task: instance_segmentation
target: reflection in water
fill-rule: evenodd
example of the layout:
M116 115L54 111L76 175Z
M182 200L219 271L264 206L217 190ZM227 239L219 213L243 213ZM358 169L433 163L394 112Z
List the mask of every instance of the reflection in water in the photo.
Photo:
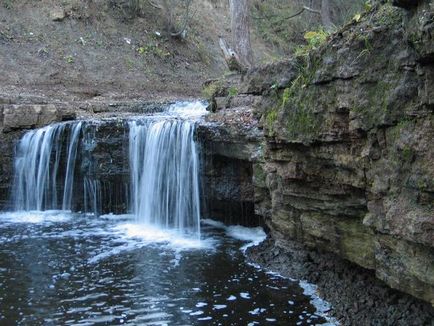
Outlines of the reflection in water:
M52 211L43 213L38 212L5 214L0 215L0 324L43 324L48 325L71 324L93 324L190 325L194 324L237 325L273 323L291 325L309 325L327 322L310 302L312 298L304 295L298 284L265 272L253 266L246 264L240 247L246 243L226 235L227 231L209 223L202 225L203 240L182 241L173 234L158 234L133 224L134 217L109 215L97 218ZM237 238L249 239L248 232Z

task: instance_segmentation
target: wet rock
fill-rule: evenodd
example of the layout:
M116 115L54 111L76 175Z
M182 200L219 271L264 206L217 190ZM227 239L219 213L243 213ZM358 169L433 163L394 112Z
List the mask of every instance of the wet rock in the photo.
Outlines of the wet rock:
M392 2L394 6L402 7L408 9L417 7L418 5L421 1L419 0L393 0Z
M337 316L342 325L429 325L434 317L434 310L431 305L408 295L403 294L389 288L375 277L374 273L370 271L349 263L333 255L326 253L322 249L312 251L299 243L279 238L270 237L258 246L249 248L247 252L248 259L280 274L293 278L306 280L315 283L322 298L326 299L332 306L331 315Z
M296 77L296 69L294 69L297 65L297 60L287 60L278 62L263 66L256 67L248 71L240 86L240 92L246 94L261 94L276 88L283 88L288 87L290 82Z
M52 21L58 22L64 20L66 16L66 13L64 9L60 7L53 7L50 11L50 17Z
M240 153L253 162L254 214L261 216L274 237L299 241L309 247L332 253L375 272L378 278L390 286L429 302L434 302L434 280L426 275L434 275L434 219L433 192L434 169L431 163L434 159L433 96L434 82L432 30L434 13L428 1L419 1L420 5L408 12L387 3L375 9L368 19L346 27L341 33L331 37L329 43L303 60L295 59L253 69L247 73L238 87L240 93L223 109L208 119L223 123L226 128L218 134L225 144L218 149L223 156L241 158ZM254 147L247 147L250 123L242 124L233 123L247 112L257 120L257 127L263 130L264 141L259 154L247 155ZM249 96L259 97L260 101L247 104ZM231 106L240 101L239 110ZM391 313L393 321L400 316ZM398 1L401 6L407 1ZM364 310L358 305L357 311Z

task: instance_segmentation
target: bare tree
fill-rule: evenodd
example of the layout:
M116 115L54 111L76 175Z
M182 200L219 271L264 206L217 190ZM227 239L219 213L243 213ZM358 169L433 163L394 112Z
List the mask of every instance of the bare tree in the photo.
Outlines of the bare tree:
M323 25L326 30L330 30L332 29L334 25L331 18L331 13L330 0L321 0L321 20Z
M230 0L231 29L232 33L232 40L234 47L235 53L237 54L241 64L246 67L252 66L253 62L253 53L250 41L250 30L249 13L248 0Z
M180 37L184 38L186 32L187 26L191 17L191 6L192 0L161 0L161 8L165 17L165 21L166 29L170 36L175 37ZM156 8L160 7L153 2L149 1ZM176 13L178 10L178 14Z

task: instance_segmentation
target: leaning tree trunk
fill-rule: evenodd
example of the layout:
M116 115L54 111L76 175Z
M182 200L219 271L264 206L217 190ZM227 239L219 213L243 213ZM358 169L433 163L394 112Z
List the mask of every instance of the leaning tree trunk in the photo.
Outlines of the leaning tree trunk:
M321 17L322 23L326 30L330 30L334 27L331 17L330 0L321 0Z
M230 0L231 27L232 33L232 40L234 47L234 49L240 60L241 64L247 67L252 66L253 62L253 55L250 40L250 28L249 19L248 4L248 0Z
M162 6L165 23L165 26L166 30L169 34L172 33L173 27L173 17L171 4L169 4L169 0L163 0L162 2Z

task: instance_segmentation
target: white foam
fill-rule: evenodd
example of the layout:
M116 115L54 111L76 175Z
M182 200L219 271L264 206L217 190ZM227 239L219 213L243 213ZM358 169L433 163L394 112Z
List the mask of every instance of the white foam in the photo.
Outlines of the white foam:
M210 219L203 219L202 223L218 228L223 229L227 235L235 239L248 242L247 244L241 247L241 251L245 251L248 247L257 245L266 239L266 234L262 227L246 227L238 225L232 226L226 226L224 223Z
M123 245L119 246L118 246L109 250L96 255L89 259L88 262L90 264L95 264L102 260L104 260L111 257L119 254L126 251L130 251L143 247L143 244L142 246L138 243L136 243L130 242Z
M111 241L119 243L119 245L106 251L99 253L88 260L88 264L94 264L100 261L127 251L131 251L142 248L149 245L157 244L161 247L170 250L174 253L174 257L171 261L175 267L178 266L182 256L180 252L190 250L214 250L216 240L210 238L201 240L195 235L187 235L178 233L176 230L162 229L152 225L127 222L128 223L122 223L128 215L122 215L120 219L121 223L116 225L111 228L111 234L119 237ZM109 219L116 220L115 216L108 215Z
M227 308L227 305L221 304L215 304L214 306L213 304L213 309L215 310L219 310Z
M129 220L134 220L135 216L132 214L118 214L116 215L112 213L107 214L101 215L100 214L99 219L118 221Z
M236 296L232 295L231 295L225 300L229 301L233 301L237 299Z
M24 211L12 212L0 213L0 221L5 221L11 223L24 223L33 224L48 223L65 222L71 219L72 215L70 211L51 210L49 211Z
M200 101L194 101L192 102L178 102L171 105L169 107L167 111L171 113L175 113L183 117L193 118L202 116L208 113L206 109L207 105L204 102Z
M328 313L331 309L331 305L326 301L320 298L318 294L317 286L302 280L298 284L304 289L303 294L311 297L310 303L316 308L316 313L326 319L327 323L322 325L330 326L333 325L339 325L339 322L333 317L329 317Z
M250 294L247 292L241 292L240 295L241 298L246 299L251 299Z
M178 233L176 230L162 229L151 225L134 223L124 223L115 227L116 230L123 234L128 238L140 239L142 242L151 243L164 243L176 250L205 249L212 249L214 241L211 239L203 239L205 240L198 239L196 235L191 235L191 236Z
M236 239L243 241L248 241L249 243L243 246L241 249L244 250L251 246L254 246L259 244L266 239L266 234L264 230L260 227L250 228L242 226L236 225L238 226L229 226L226 231L227 235Z
M204 314L204 312L199 310L199 311L192 312L188 315L195 316L196 316Z
M262 308L256 308L253 310L249 311L249 314L254 315L259 315L267 310L268 309Z
M206 225L207 225L222 229L226 229L227 226L223 223L222 222L210 219L202 219L201 222L202 223Z

